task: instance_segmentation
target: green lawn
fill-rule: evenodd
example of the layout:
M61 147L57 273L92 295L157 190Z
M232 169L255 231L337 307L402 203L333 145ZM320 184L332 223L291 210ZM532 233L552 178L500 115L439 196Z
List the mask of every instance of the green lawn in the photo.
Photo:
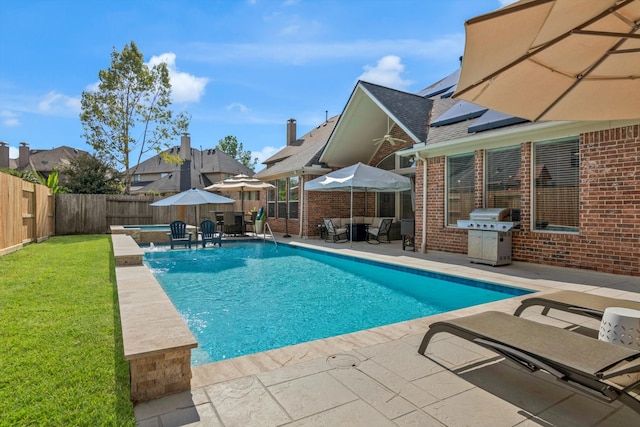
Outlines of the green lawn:
M123 354L113 256L108 235L93 236L69 236L55 237L39 244L31 244L16 252L0 258L0 425L121 426L136 425L130 400L128 364L123 358Z

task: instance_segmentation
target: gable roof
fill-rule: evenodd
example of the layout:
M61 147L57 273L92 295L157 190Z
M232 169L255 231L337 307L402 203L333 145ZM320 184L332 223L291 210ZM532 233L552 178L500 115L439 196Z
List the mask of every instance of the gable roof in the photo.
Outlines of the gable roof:
M191 148L191 156L192 166L202 173L208 173L221 172L235 175L240 173L252 175L253 171L232 157L217 148L200 150ZM173 172L180 169L180 165L165 162L162 156L159 154L140 163L136 170L136 174L145 174L168 173ZM162 152L171 155L180 155L180 146L174 146ZM134 168L129 169L131 172Z
M323 170L319 162L319 157L333 130L340 116L337 115L330 118L313 129L263 162L267 167L255 174L255 177L261 179L273 179L286 176L297 175L302 175L306 173L306 168L310 168L309 172L311 173ZM330 169L326 169L323 173L330 171Z
M388 133L388 123L393 122L393 126L399 126L413 143L425 142L427 135L427 127L431 113L433 101L418 95L393 89L360 80L356 85L325 148L320 157L320 161L335 167L342 167L351 165L358 162L368 163L381 146L372 144L373 139L378 138Z
M206 149L201 151L197 149L191 148L191 159L190 164L191 182L190 187L203 188L214 183L205 175L215 173L232 175L243 174L252 176L254 171L219 149ZM149 174L168 174L163 177L154 181L145 181L134 183L135 188L131 191L136 193L149 191L170 192L180 192L181 165L177 164L167 163L162 156L158 154L140 163L134 173L142 175ZM180 147L176 146L168 149L163 152L172 155L180 155ZM130 167L129 172L135 169Z
M34 149L29 151L29 168L45 174L52 172L56 168L61 169L69 165L70 161L82 154L90 155L88 152L67 146L61 146L48 150ZM10 159L10 167L14 169L18 169L18 159Z

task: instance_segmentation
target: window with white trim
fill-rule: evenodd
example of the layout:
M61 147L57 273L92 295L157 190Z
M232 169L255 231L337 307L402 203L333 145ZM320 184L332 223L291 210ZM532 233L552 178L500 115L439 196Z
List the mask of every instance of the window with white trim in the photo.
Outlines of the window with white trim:
M288 213L289 219L298 219L299 191L299 176L293 176L289 178L289 188L288 207L289 205Z
M276 208L276 190L277 182L275 181L268 182L274 186L267 189L267 218L275 218Z
M446 203L446 226L457 226L457 220L463 220L468 219L470 214L474 207L475 187L475 154L471 153L447 157L446 164Z
M541 231L569 232L571 233L578 232L579 222L579 140L577 136L569 139L535 143L533 149L533 161L535 166L532 171L534 186L533 184L534 214L533 229Z
M287 190L287 178L282 178L277 180L277 218L282 218L283 220L286 216Z
M520 209L521 191L520 171L521 161L521 146L515 146L485 151L484 185L485 207L490 208L507 208Z

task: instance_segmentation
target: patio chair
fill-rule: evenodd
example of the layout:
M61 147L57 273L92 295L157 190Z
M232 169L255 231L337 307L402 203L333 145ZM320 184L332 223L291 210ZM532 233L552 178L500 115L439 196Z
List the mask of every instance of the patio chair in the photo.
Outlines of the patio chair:
M171 222L170 227L170 233L166 233L169 236L171 249L174 249L175 244L183 244L188 246L189 249L191 246L192 232L186 232L186 223L177 219L176 221Z
M390 238L389 234L392 222L392 219L388 218L383 218L378 227L371 227L367 229L367 243L373 243L372 239L377 242L376 244L383 243L390 243ZM386 240L381 242L380 238L382 236L386 236Z
M460 337L495 352L533 372L538 371L549 373L558 380L607 402L619 400L640 414L640 396L632 390L640 384L640 380L633 380L631 384L625 385L624 381L628 379L625 374L640 372L640 352L629 348L615 345L567 330L513 316L502 312L489 311L478 314L437 322L431 324L420 345L418 352L426 356L427 347L434 335L444 332Z
M220 248L221 246L222 237L222 233L216 230L217 226L213 221L209 220L203 220L200 225L201 233L201 237L202 247L205 248L207 242L211 242L215 246L217 243Z
M250 226L252 230L255 234L255 223L257 215L257 212L251 212L251 215L249 220L245 220L245 231L249 231L248 229Z
M242 233L242 216L239 217L240 221L238 221L238 215L234 212L229 211L225 211L223 214L223 230L225 234L229 235L233 234L235 236Z
M347 227L339 227L334 226L332 219L328 218L324 218L323 222L326 229L326 237L325 241L329 242L338 243L342 243L347 242L349 238L348 234ZM340 237L343 236L343 238Z
M521 301L521 305L516 310L514 316L520 316L525 309L532 306L543 306L542 314L547 315L551 309L554 309L586 316L601 320L607 307L619 307L640 310L640 302L622 299L612 298L597 295L574 291L559 291L541 295L535 294Z

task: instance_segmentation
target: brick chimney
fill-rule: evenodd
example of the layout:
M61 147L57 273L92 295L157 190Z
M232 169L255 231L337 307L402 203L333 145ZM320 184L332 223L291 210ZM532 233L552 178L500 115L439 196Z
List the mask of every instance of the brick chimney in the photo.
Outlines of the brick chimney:
M191 189L191 155L190 136L187 132L181 136L180 157L184 159L180 169L180 192L185 191Z
M0 142L0 168L9 168L9 147L7 143L5 142Z
M22 169L26 168L29 164L30 160L30 151L28 143L24 142L21 142L20 145L19 149L18 168Z
M297 140L296 131L296 120L292 118L290 118L287 122L287 138L286 142L288 147L290 145Z

